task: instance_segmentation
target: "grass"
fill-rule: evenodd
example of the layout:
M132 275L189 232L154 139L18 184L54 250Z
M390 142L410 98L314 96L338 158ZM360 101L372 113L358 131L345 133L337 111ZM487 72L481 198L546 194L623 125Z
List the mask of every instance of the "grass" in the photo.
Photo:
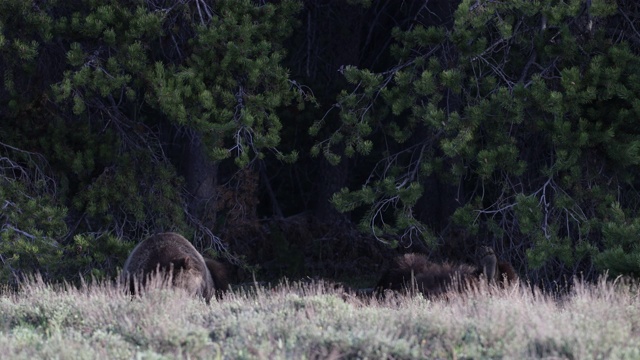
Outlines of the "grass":
M640 292L636 284L621 282L578 283L570 294L556 298L524 287L501 290L485 288L445 300L429 300L419 296L394 295L379 299L357 297L319 282L310 284L286 283L274 288L258 287L234 290L222 300L206 305L203 301L176 290L159 288L132 300L121 288L109 283L90 284L80 287L45 284L36 278L25 282L18 292L4 291L0 297L0 347L4 358L123 359L205 358L210 359L341 359L345 358L392 359L432 358L437 359L640 359Z

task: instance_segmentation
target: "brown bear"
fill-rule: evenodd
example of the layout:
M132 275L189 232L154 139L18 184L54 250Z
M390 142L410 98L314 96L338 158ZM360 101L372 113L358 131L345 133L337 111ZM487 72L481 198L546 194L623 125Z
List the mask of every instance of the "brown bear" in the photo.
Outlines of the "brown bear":
M133 250L124 264L123 273L124 280L129 282L130 291L135 295L137 286L145 287L150 276L159 272L165 279L170 279L172 285L186 290L190 293L202 296L208 304L215 291L214 282L209 269L204 259L188 240L176 233L167 232L153 235L138 244Z
M397 290L405 289L409 284L409 287L413 278L418 274L426 272L427 270L433 264L427 259L426 255L417 253L408 253L395 258L395 263L383 273L375 288L378 292L386 289Z
M497 265L498 273L498 282L505 284L512 284L516 283L519 279L518 275L516 274L515 270L512 265L508 262L504 262L500 261Z
M476 267L464 264L442 263L434 263L428 260L425 254L410 253L397 257L392 267L385 272L383 274L376 286L376 292L379 293L389 290L401 291L406 290L417 290L430 297L441 295L454 284L461 284L473 278L479 277L482 271Z
M215 290L216 297L219 299L221 298L223 294L229 290L229 283L226 266L221 262L204 256L204 260L212 278Z
M505 261L498 261L493 248L486 246L481 246L478 252L479 267L483 269L482 272L489 281L497 284L503 287L518 282L519 278L511 264Z
M513 267L508 262L498 262L492 247L482 247L478 254L478 266L464 264L442 263L431 263L424 254L410 253L397 257L392 267L383 274L376 287L378 294L388 289L393 290L410 290L414 288L429 297L439 296L451 289L463 290L476 284L482 277L492 283L498 282L499 285L505 285L518 279Z

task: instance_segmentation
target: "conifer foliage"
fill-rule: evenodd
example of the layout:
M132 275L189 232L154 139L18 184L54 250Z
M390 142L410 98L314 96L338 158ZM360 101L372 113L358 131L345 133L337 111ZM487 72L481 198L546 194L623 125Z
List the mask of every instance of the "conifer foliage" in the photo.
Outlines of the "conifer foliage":
M347 215L339 221L358 220L362 232L390 244L456 247L459 256L481 244L490 245L515 265L522 276L548 283L568 275L640 274L640 182L640 5L630 0L458 1L355 1L337 4L331 1L195 0L100 0L40 1L6 0L0 2L0 236L1 282L35 270L56 279L113 275L135 242L157 231L177 231L194 240L199 249L236 256L217 235L234 226L247 237L235 248L286 260L273 244L276 237L292 249L336 256L348 251L327 251L313 241L282 233L264 221L275 218L283 224L302 210L329 202ZM339 36L351 36L348 49L313 25L333 24ZM340 176L308 176L327 168L327 163L340 164ZM345 185L331 200L319 197ZM356 63L335 64L323 55ZM363 12L342 14L334 9L357 9ZM306 264L304 254L295 254L296 263ZM312 226L313 222L297 220L296 226ZM340 223L314 229L336 229ZM333 17L318 21L318 13Z
M417 21L410 28L394 30L396 42L391 51L398 63L382 73L348 66L343 74L352 86L338 98L342 121L329 140L317 143L315 150L337 160L342 155L333 151L335 144L344 143L347 157L356 154L373 156L377 161L366 183L356 189L345 189L333 198L334 204L345 212L360 207L368 209L360 224L378 235L393 233L399 240L417 236L434 241L438 238L415 212L416 204L436 195L422 184L431 176L455 188L456 211L452 215L453 224L521 259L526 258L531 277L558 281L562 275L592 271L592 264L616 274L640 274L640 249L638 245L638 167L640 159L640 78L639 35L635 27L640 15L636 3L620 1L464 1L457 7L452 28L425 25Z
M275 109L300 100L302 95L281 64L285 52L281 43L293 29L293 17L300 5L290 0L267 5L248 1L121 1L117 0L39 1L9 1L0 3L0 66L4 80L0 97L2 103L0 132L2 219L0 255L4 264L1 276L6 279L35 269L49 275L73 276L113 272L134 242L121 242L128 239L137 240L151 232L171 230L201 234L202 246L225 252L224 244L187 207L189 196L178 173L180 163L175 139L186 133L202 142L205 154L215 161L228 160L242 168L272 152L282 161L295 161L295 152L284 153L278 150L282 125ZM56 274L48 273L48 268L56 268Z

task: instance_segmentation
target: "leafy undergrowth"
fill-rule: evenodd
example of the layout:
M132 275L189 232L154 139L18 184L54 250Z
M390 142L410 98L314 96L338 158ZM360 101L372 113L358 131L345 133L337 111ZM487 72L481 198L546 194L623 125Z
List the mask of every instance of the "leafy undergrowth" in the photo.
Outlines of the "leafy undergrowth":
M609 359L640 358L640 292L636 284L605 282L576 285L572 293L561 298L544 295L525 286L505 290L481 289L469 294L453 296L446 300L429 300L419 296L396 295L378 299L353 295L322 283L281 285L274 288L260 287L236 290L209 305L182 292L168 289L153 290L141 297L132 299L116 286L108 283L86 285L82 288L48 285L36 279L25 282L19 292L4 291L0 297L0 346L5 359L62 358L156 359L165 358L250 359L361 358L382 359L439 358L443 359L526 358Z

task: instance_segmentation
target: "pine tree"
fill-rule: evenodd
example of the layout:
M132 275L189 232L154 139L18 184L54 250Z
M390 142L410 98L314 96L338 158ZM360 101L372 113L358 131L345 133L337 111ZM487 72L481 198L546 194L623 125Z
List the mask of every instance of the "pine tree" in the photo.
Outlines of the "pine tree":
M180 172L185 171L179 153L197 141L215 177L223 177L213 171L220 164L234 166L224 176L228 177L272 154L281 161L295 161L296 151L284 152L278 148L282 124L275 110L289 104L297 105L304 95L281 64L285 51L281 43L291 33L299 3L292 1L264 4L247 1L166 2L105 0L29 2L11 0L0 3L0 67L4 80L1 91L0 154L27 173L44 173L51 181L42 185L11 170L3 170L3 201L17 205L1 216L10 226L1 229L0 257L11 260L10 272L15 274L25 270L40 270L52 278L70 278L93 273L114 273L123 255L140 239L153 232L171 230L193 234L200 247L226 252L225 244L211 232L219 219L210 220L188 206L194 194L188 192ZM33 167L7 148L41 157L43 163ZM57 262L56 272L47 270Z
M638 214L637 174L638 159L638 98L638 48L626 41L635 39L623 30L634 21L633 3L536 1L483 2L461 1L452 29L416 24L393 32L397 42L391 47L398 64L381 73L347 66L343 74L352 87L338 98L342 123L332 136L316 144L314 151L336 162L343 156L372 156L380 160L360 189L340 191L332 201L342 211L367 208L360 224L377 235L395 233L397 242L420 235L430 244L437 235L425 219L416 215L416 204L439 195L424 186L432 176L455 188L456 211L441 228L460 227L477 236L464 246L472 249L480 242L490 242L516 260L528 256L528 263L519 267L536 281L550 281L583 271L589 275L594 263L599 270L615 268L611 252L632 251L619 273L637 273L637 249L628 245L635 235L620 236L618 228L634 222ZM613 208L621 208L627 220L611 220ZM344 144L346 151L338 153L336 144ZM326 125L318 121L313 132Z

